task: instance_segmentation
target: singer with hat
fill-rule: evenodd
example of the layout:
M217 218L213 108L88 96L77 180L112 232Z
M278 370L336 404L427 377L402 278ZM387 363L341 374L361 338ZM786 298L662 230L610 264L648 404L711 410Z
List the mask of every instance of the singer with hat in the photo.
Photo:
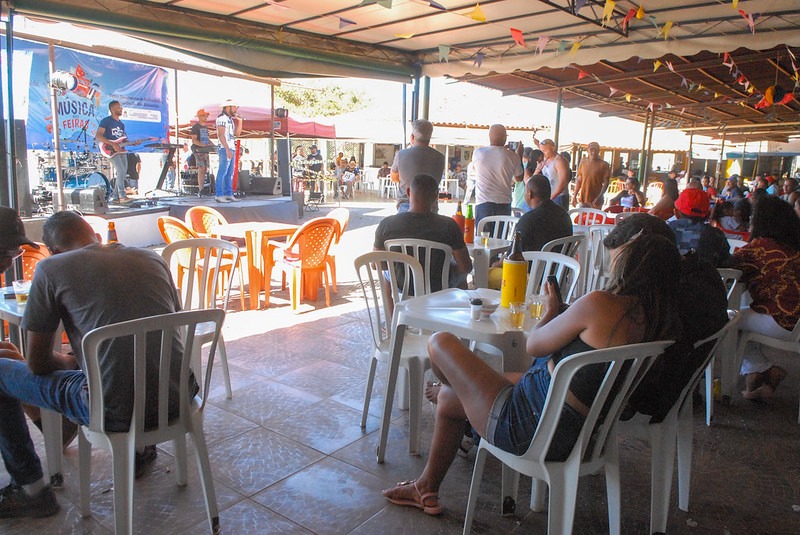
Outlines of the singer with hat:
M234 100L228 98L220 106L221 110L216 122L217 136L220 142L218 150L219 162L219 167L216 179L216 202L225 203L238 201L233 195L232 184L232 179L235 168L235 138L241 134L243 119L236 114L238 106Z
M191 150L195 160L195 164L198 170L197 178L198 182L198 193L202 192L209 164L209 153L207 148L212 146L209 137L207 121L209 114L205 109L199 109L196 114L198 122L193 125L190 131L192 143Z

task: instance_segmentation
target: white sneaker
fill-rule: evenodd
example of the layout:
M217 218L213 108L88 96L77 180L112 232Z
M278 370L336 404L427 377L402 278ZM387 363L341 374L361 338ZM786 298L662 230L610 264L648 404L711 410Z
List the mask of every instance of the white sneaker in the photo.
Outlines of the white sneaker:
M227 203L231 202L228 197L218 196L214 198L217 203Z
M240 200L238 199L231 195L232 196L226 196L225 198L230 202L237 202Z

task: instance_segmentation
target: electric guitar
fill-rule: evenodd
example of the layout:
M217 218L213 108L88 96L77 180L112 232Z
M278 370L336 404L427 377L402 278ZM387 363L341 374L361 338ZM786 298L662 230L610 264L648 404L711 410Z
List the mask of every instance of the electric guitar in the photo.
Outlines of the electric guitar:
M128 141L126 136L114 141L121 147L132 146L136 146L148 141L156 140L159 138L152 137L139 139L134 141ZM107 158L110 158L119 152L125 152L123 151L116 151L110 143L100 143L99 147L101 154Z

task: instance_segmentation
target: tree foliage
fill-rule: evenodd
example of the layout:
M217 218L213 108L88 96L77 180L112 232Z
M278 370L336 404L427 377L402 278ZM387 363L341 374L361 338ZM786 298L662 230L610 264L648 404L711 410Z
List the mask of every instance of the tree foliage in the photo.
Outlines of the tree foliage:
M365 93L345 88L335 84L329 84L308 85L300 86L288 85L275 88L275 96L280 105L299 115L310 118L317 117L328 117L361 110L365 108L370 104L371 100Z

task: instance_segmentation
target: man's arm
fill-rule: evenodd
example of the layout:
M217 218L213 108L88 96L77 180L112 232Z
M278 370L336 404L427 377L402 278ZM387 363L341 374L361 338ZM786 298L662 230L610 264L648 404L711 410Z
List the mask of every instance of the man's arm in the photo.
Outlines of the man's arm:
M46 333L41 333L28 330L26 340L27 346L27 363L32 372L36 375L45 375L58 370L74 370L78 368L77 361L74 356L53 352L55 337L56 332Z
M102 144L106 144L110 145L113 149L114 153L121 152L125 149L116 142L109 139L105 137L106 130L105 127L98 127L95 137L96 141Z
M595 200L595 204L599 204L601 207L604 202L604 195L607 190L609 186L610 180L610 166L605 166L603 175L602 180L602 185L601 190L598 196Z
M454 259L456 263L456 271L460 274L465 273L469 273L472 269L472 261L470 256L466 247L452 251Z
M577 168L574 196L573 196L571 205L574 207L577 206L577 202L580 195L581 189L582 191L584 161L581 161ZM559 179L560 177L560 171L559 173Z
M234 135L235 137L239 137L241 135L243 127L243 118L240 116L236 115L231 119L235 122Z
M556 188L551 193L551 199L554 199L566 190L569 180L569 171L565 159L559 156L555 161L555 169L558 174L558 183Z
M232 148L228 146L227 140L225 137L225 126L222 124L217 124L216 126L218 139L222 147L226 149L227 156L230 160L233 156Z

